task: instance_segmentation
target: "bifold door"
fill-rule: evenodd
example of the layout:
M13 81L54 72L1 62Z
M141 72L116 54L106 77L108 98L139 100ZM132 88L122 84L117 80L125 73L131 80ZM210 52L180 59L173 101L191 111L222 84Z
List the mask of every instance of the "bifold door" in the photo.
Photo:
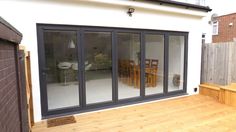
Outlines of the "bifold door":
M112 100L112 69L113 71L112 64L112 32L102 32L88 31L84 31L82 40L83 38L84 59L84 63L85 77L84 75L85 82L86 104L92 104L104 102L111 102Z
M39 62L40 84L42 113L43 117L54 115L86 111L104 107L109 107L125 103L134 102L174 95L186 92L187 54L187 33L128 29L94 27L72 26L63 26L38 24L38 40Z
M78 64L77 31L51 30L45 30L43 33L44 59L44 63L42 70L44 81L45 91L47 95L47 107L48 111L50 111L75 107L80 107L79 98L79 87L80 83L78 79Z

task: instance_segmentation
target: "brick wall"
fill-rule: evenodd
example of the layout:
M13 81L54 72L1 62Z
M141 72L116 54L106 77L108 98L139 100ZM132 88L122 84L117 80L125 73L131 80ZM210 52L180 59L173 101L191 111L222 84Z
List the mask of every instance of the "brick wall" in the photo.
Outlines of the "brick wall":
M15 60L16 62L15 55L15 44L11 44L10 42L4 41L0 39L0 131L3 132L20 132L21 130L20 123L19 106L18 101L18 97L17 88L18 90L17 82L16 65Z
M232 13L234 14L223 15L225 16L220 16L217 18L219 26L218 24L218 35L213 35L212 39L213 43L224 42L234 41L233 40L235 37L236 39L236 13ZM231 23L233 23L233 25L231 26L228 25Z

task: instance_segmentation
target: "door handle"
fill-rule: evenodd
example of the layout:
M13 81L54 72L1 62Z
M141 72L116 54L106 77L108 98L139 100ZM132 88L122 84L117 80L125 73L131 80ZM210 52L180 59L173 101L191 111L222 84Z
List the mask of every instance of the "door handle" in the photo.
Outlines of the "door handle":
M49 68L43 68L42 70L42 74L44 75L48 74L46 73L51 69Z

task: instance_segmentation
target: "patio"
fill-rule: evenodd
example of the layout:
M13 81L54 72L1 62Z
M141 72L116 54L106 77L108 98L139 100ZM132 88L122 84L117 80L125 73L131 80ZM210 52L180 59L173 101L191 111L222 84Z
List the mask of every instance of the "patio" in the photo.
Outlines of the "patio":
M121 108L117 108L113 109L87 113L75 116L75 123L51 127L46 127L48 126L47 121L43 121L35 124L32 131L35 132L70 132L79 131L83 132L100 131L106 132L107 131L130 131L128 132L135 131L133 132L142 131L181 131L179 132L188 131L232 131L236 130L236 108L221 104L212 98L206 96L200 95L195 95L166 100L153 102L132 106L128 106Z

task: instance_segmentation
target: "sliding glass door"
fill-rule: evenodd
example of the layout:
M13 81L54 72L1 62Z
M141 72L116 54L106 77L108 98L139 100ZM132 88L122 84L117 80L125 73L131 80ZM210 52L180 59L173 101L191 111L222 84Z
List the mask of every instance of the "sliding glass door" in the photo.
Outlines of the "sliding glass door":
M39 68L42 112L43 117L73 112L80 112L124 103L142 101L148 99L156 99L161 97L175 95L186 92L187 54L187 33L163 31L113 28L74 26L57 26L38 24L38 31Z

